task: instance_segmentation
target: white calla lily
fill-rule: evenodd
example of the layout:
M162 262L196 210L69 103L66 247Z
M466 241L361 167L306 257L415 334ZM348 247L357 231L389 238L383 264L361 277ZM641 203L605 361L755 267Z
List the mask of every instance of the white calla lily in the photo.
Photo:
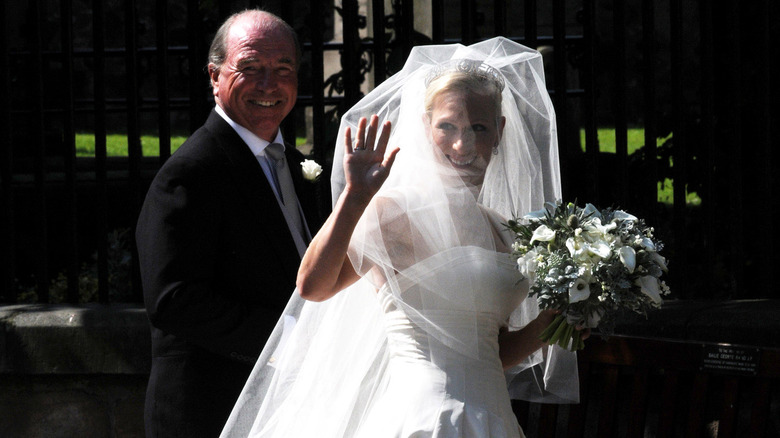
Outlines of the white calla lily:
M569 303L574 303L585 300L589 297L590 293L589 283L581 278L577 278L572 286L568 289L569 295Z
M541 225L535 229L532 237L529 242L532 243L535 241L547 242L552 241L555 237L555 231L551 229L545 225Z
M590 226L597 231L591 231L591 234L595 232L601 235L605 235L609 233L609 232L617 227L617 224L613 222L603 225L600 218L594 218Z
M629 273L633 273L636 266L636 253L634 249L628 246L622 246L618 251L619 258L628 271Z
M613 213L613 221L617 220L630 221L638 221L637 217L634 216L624 211L620 210L615 210Z
M584 325L589 328L594 328L598 327L599 322L606 311L602 308L598 308L589 315Z
M663 302L660 292L659 280L652 276L643 276L637 280L642 292L646 295L652 300L654 304L659 305Z
M659 265L664 272L668 272L667 264L666 263L666 259L656 252L651 252L650 254L651 258L655 263Z
M651 239L646 237L643 237L640 242L640 246L647 250L651 251L655 251L656 249L655 245Z
M570 254L573 258L578 254L579 246L577 239L573 238L574 237L570 237L566 240L565 245L569 251Z
M536 220L544 218L547 211L546 209L539 209L541 210L537 210L529 212L522 217L525 219L532 220L536 219Z
M600 217L600 212L597 207L590 203L587 203L585 207L583 209L583 216L588 217L588 216L593 217Z
M607 258L611 253L609 246L603 242L600 241L592 243L588 246L588 251L592 254L598 256L602 258Z

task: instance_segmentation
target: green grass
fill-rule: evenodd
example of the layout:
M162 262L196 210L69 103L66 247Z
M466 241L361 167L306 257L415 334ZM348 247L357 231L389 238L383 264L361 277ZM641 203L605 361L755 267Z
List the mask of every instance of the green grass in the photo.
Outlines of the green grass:
M120 134L110 134L106 136L106 146L107 156L112 157L117 157L128 156L128 145L126 135ZM93 133L81 133L76 135L76 153L77 157L94 157L95 153L95 138ZM155 136L143 135L141 137L142 155L149 157L159 156L159 138ZM171 152L177 150L186 139L188 137L180 136L173 136L171 139Z
M128 148L126 135L120 134L109 134L106 138L106 144L107 156L112 157L124 157L128 156ZM95 153L95 138L93 133L81 133L76 135L76 157L94 157ZM155 157L159 156L159 138L155 136L141 135L142 155L146 157ZM175 152L187 138L186 136L173 136L171 139L171 153ZM306 138L300 137L296 139L296 146L300 146L306 144Z
M616 153L616 138L614 129L606 128L598 128L597 133L600 153ZM629 156L637 150L644 146L644 129L638 128L627 129L627 149ZM580 141L581 147L584 153L586 147L585 130L581 128L580 133ZM667 138L660 138L657 142L659 146Z
M616 137L614 129L606 128L599 128L597 132L599 147L599 151L603 153L616 153ZM644 129L638 128L627 129L627 151L628 155L632 154L643 146L645 142L644 135ZM670 205L673 204L673 179L666 178L663 182L658 182L658 202ZM697 193L691 192L686 194L686 203L690 205L699 205L701 200ZM581 147L584 153L586 147L585 130L581 128L580 133L580 141ZM657 144L659 145L669 137L658 139Z
M106 139L107 156L116 157L128 156L127 137L121 134L109 134ZM76 134L76 151L77 157L94 157L95 149L95 143L94 134L88 133ZM598 133L600 151L604 153L616 153L615 130L607 128L599 128ZM627 129L627 136L628 154L632 154L644 145L644 129ZM145 135L141 137L142 153L144 157L154 157L159 156L159 139L155 136ZM658 182L658 203L673 204L673 181L667 178L664 182ZM183 136L172 136L171 141L171 153L178 149L187 137ZM687 204L699 205L702 201L695 192L687 194ZM585 151L585 131L581 129L580 134L582 151ZM305 138L296 138L296 145L301 147L305 142ZM660 144L663 139L659 139Z

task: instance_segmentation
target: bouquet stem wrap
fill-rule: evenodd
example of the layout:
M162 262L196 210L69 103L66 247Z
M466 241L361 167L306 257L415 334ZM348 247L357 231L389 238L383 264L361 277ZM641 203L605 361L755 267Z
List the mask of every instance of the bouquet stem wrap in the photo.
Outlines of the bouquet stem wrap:
M559 314L547 328L540 334L539 339L551 345L557 345L565 349L572 351L577 351L584 348L584 343L581 331L576 329L576 326L569 323L567 319L563 314Z

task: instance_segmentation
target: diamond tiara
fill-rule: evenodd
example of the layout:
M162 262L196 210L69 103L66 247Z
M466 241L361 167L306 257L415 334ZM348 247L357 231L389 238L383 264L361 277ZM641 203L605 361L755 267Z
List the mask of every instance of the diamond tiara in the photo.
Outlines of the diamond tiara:
M493 81L500 91L503 91L505 84L504 79L500 72L496 68L477 60L463 59L451 60L445 63L433 67L428 74L425 81L426 87L433 81L444 74L452 72L459 72L468 74L482 80L489 80Z

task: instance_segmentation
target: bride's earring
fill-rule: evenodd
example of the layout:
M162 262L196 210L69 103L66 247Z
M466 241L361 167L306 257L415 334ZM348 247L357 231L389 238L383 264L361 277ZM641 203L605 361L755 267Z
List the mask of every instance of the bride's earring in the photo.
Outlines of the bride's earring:
M494 155L498 155L498 144L497 142L493 148L492 153Z

